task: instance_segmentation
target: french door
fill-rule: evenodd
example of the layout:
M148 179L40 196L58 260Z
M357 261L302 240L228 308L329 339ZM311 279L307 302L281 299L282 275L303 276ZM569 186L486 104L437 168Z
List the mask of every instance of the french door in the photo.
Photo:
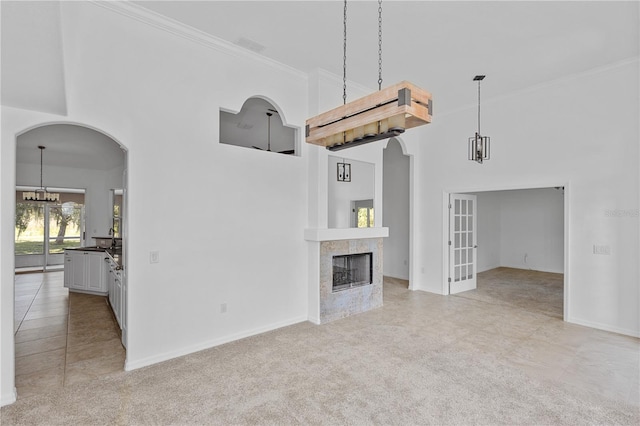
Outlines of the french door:
M452 294L475 289L477 285L476 277L477 261L476 227L477 205L477 199L476 195L456 194L450 194L449 207L449 293Z

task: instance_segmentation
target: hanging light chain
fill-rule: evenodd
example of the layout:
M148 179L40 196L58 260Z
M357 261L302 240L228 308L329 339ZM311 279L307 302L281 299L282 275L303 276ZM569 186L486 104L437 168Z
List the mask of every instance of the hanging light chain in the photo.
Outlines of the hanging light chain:
M383 80L382 79L382 0L379 0L378 3L378 58L378 82L379 90L381 90Z
M480 129L480 121L481 123L480 116L480 86L481 80L478 80L478 132L479 136L481 134Z
M344 11L343 26L344 30L343 45L343 103L346 104L347 95L346 92L346 83L347 51L347 0L344 0Z
M46 148L43 146L39 146L40 152L40 188L43 189L44 189L43 184L43 150Z

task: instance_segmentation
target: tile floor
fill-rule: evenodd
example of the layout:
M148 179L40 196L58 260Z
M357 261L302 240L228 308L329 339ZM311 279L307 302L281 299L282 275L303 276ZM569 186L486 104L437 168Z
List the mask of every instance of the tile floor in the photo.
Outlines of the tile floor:
M69 292L63 285L63 272L17 274L15 281L15 323L16 386L19 399L58 389L66 385L89 380L110 373L123 370L124 364L125 352L120 340L119 328L114 318L106 297Z

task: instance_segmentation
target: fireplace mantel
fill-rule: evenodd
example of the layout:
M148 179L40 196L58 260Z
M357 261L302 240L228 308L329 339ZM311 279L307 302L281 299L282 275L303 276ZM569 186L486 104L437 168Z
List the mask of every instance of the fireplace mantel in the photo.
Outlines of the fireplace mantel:
M305 229L304 234L304 239L308 241L315 241L319 242L326 241L351 240L377 238L384 238L389 236L389 227L377 227L375 228L335 228L313 229Z

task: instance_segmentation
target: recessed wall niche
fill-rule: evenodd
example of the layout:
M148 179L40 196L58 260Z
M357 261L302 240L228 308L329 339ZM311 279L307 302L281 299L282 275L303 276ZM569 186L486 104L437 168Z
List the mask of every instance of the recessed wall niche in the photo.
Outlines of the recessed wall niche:
M238 113L220 110L220 132L219 139L220 143L287 155L297 155L296 142L296 128L285 126L276 107L264 99L252 97L246 100Z

